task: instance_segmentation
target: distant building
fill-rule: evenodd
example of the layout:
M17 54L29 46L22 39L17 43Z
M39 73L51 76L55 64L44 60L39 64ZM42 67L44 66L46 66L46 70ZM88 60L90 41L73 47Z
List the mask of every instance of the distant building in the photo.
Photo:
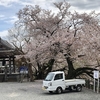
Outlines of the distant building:
M20 53L9 43L7 41L0 38L0 72L3 76L4 73L4 76L10 75L14 73L15 73L15 55L19 55ZM7 69L6 73L5 70L5 69ZM6 78L8 77L3 77ZM5 78L4 80L6 80Z

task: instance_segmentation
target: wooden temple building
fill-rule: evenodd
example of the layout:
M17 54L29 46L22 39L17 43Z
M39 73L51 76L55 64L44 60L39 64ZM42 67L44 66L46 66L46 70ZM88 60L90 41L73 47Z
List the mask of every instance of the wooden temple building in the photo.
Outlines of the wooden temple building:
M17 77L18 73L16 73L15 59L15 55L18 55L19 53L12 45L5 40L4 40L0 38L0 82L10 81L11 77L12 78L17 81Z

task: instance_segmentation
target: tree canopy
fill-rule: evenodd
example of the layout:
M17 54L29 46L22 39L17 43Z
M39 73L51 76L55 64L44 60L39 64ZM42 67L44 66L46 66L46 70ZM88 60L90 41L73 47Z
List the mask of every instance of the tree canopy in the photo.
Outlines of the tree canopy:
M66 70L67 74L66 73L66 78L76 78L76 77L84 74L85 75L89 75L87 76L93 77L92 72L98 65L99 68L100 50L100 46L99 42L100 38L100 25L99 21L100 16L93 11L88 14L87 13L83 13L81 14L77 12L72 13L69 11L70 5L70 4L64 1L65 2L54 3L54 5L58 10L57 14L52 12L54 11L40 8L38 5L34 6L29 5L19 11L17 14L19 20L15 22L15 26L13 29L9 30L9 35L11 39L12 44L18 49L22 52L22 55L18 56L18 59L24 57L26 62L32 66L34 67L35 73L38 78L44 78L47 73L53 70L53 68L58 58L57 58L60 53L59 59L63 59L61 62L65 61L65 65L59 68L58 69L57 65L55 70Z

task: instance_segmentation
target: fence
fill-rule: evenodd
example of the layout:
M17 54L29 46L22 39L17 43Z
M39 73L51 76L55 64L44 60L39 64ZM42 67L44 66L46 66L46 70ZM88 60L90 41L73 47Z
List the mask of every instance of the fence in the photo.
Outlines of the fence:
M85 80L86 82L85 87L94 91L94 80L85 79L87 80ZM100 93L100 86L99 89L98 88L98 82L99 81L95 80L95 90L97 93L97 89L98 89ZM99 82L99 87L100 85L100 80Z

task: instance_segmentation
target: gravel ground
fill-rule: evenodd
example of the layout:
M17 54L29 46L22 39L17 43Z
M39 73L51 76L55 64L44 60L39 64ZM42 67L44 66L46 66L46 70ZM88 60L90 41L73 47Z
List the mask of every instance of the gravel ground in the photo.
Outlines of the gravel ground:
M84 88L83 88L82 92L70 92L66 91L65 93L59 94L50 94L47 92L42 90L42 80L37 80L34 82L25 82L21 83L15 82L6 82L0 83L0 100L100 100L100 92L99 94L95 93L92 91L88 89Z

